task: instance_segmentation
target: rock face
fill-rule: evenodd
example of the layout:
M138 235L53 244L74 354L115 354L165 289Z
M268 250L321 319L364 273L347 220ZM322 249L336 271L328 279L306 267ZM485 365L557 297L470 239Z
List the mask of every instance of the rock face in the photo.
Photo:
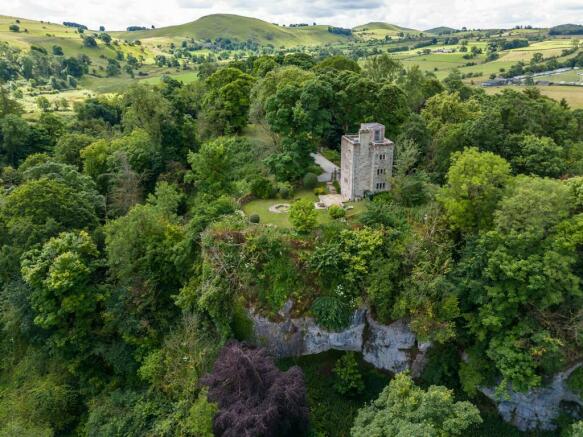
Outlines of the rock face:
M294 356L317 354L332 349L338 350L362 352L364 360L381 369L397 372L411 369L414 376L418 375L423 368L426 353L430 345L426 343L418 343L415 336L405 321L399 320L389 325L382 325L372 319L365 308L355 311L347 328L339 332L330 332L318 326L312 318L307 317L294 319L288 318L282 322L274 322L250 312L250 317L253 323L254 335L256 342L269 350L276 356L280 358Z
M493 388L482 388L481 391L488 397L497 403L497 408L504 421L511 423L519 429L525 431L537 429L552 430L556 428L554 421L559 416L561 403L570 402L583 407L583 401L567 388L566 381L572 372L583 364L579 363L565 371L557 374L548 386L531 390L525 393L510 392L508 399L501 400L497 397Z

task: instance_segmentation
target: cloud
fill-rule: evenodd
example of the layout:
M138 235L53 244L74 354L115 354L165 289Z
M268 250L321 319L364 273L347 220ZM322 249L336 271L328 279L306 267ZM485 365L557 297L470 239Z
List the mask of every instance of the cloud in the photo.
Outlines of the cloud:
M104 25L109 29L123 29L129 25L154 25L158 27L188 22L205 15L216 13L230 13L255 17L282 24L316 21L321 24L329 24L344 27L352 27L372 21L384 21L408 27L423 29L442 25L473 28L511 27L518 24L530 24L536 26L548 26L565 23L583 23L583 5L581 0L402 0L280 0L215 0L211 2L205 0L92 0L1 0L0 13L10 15L56 22L75 21L85 24L92 28Z

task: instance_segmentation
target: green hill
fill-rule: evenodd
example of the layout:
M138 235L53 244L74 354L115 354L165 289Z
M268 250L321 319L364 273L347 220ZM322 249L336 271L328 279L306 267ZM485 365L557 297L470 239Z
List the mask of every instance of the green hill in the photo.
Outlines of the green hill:
M303 45L318 45L346 41L349 37L328 32L328 26L313 26L294 28L283 27L254 18L225 14L216 14L202 17L195 21L180 25L142 31L126 32L114 32L113 35L122 39L139 39L143 42L149 40L177 40L187 38L193 38L201 41L222 38L241 42L250 40L263 45L271 44L276 47L289 47Z
M382 22L371 22L366 24L357 26L353 28L354 31L371 30L376 30L380 29L385 30L399 32L410 32L417 33L418 31L413 29L402 27L394 24Z
M573 24L563 24L559 25L549 28L549 35L583 35L583 25Z
M362 40L379 39L383 39L388 36L393 37L397 37L400 33L409 34L416 34L421 33L414 29L407 28L389 23L381 22L371 22L366 24L354 27L352 30L354 35L358 38Z
M106 58L115 58L118 51L136 56L144 55L140 48L121 44L116 46L108 45L97 39L97 46L93 48L83 47L83 35L95 36L96 31L86 30L82 35L74 28L58 24L0 15L0 43L4 42L12 46L26 51L32 46L42 47L50 53L54 45L62 48L65 56L76 56L83 54L91 58L95 66L106 65ZM12 25L16 25L20 28L18 32L13 32L8 28Z
M425 30L424 29L424 33L428 33L437 35L450 34L456 32L456 29L450 27L444 26L441 26L433 28Z

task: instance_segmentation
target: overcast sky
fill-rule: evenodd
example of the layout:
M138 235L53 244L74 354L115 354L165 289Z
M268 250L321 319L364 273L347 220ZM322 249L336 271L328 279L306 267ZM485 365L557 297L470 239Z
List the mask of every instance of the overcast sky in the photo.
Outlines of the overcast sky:
M125 29L128 25L164 26L192 21L202 16L215 13L230 13L255 17L282 24L301 22L336 25L349 28L372 21L384 21L421 30L442 25L457 27L467 26L471 28L506 27L530 24L536 26L546 26L568 23L583 24L583 0L276 0L0 0L0 14L45 20L53 22L73 21L88 25L92 30L103 24L110 30Z

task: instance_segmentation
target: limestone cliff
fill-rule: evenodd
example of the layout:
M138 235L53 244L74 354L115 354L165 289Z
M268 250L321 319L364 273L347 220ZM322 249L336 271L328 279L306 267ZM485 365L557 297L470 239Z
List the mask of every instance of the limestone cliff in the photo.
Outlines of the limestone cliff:
M293 319L288 317L282 322L274 322L256 314L250 313L250 317L253 323L253 331L256 342L265 347L278 357L283 357L316 354L332 349L361 352L364 360L378 368L394 372L411 370L414 377L421 372L425 359L425 355L429 347L429 343L419 343L406 322L398 320L388 325L381 324L373 320L366 309L359 309L353 314L349 325L343 330L339 332L330 332L318 326L312 318L306 317Z

